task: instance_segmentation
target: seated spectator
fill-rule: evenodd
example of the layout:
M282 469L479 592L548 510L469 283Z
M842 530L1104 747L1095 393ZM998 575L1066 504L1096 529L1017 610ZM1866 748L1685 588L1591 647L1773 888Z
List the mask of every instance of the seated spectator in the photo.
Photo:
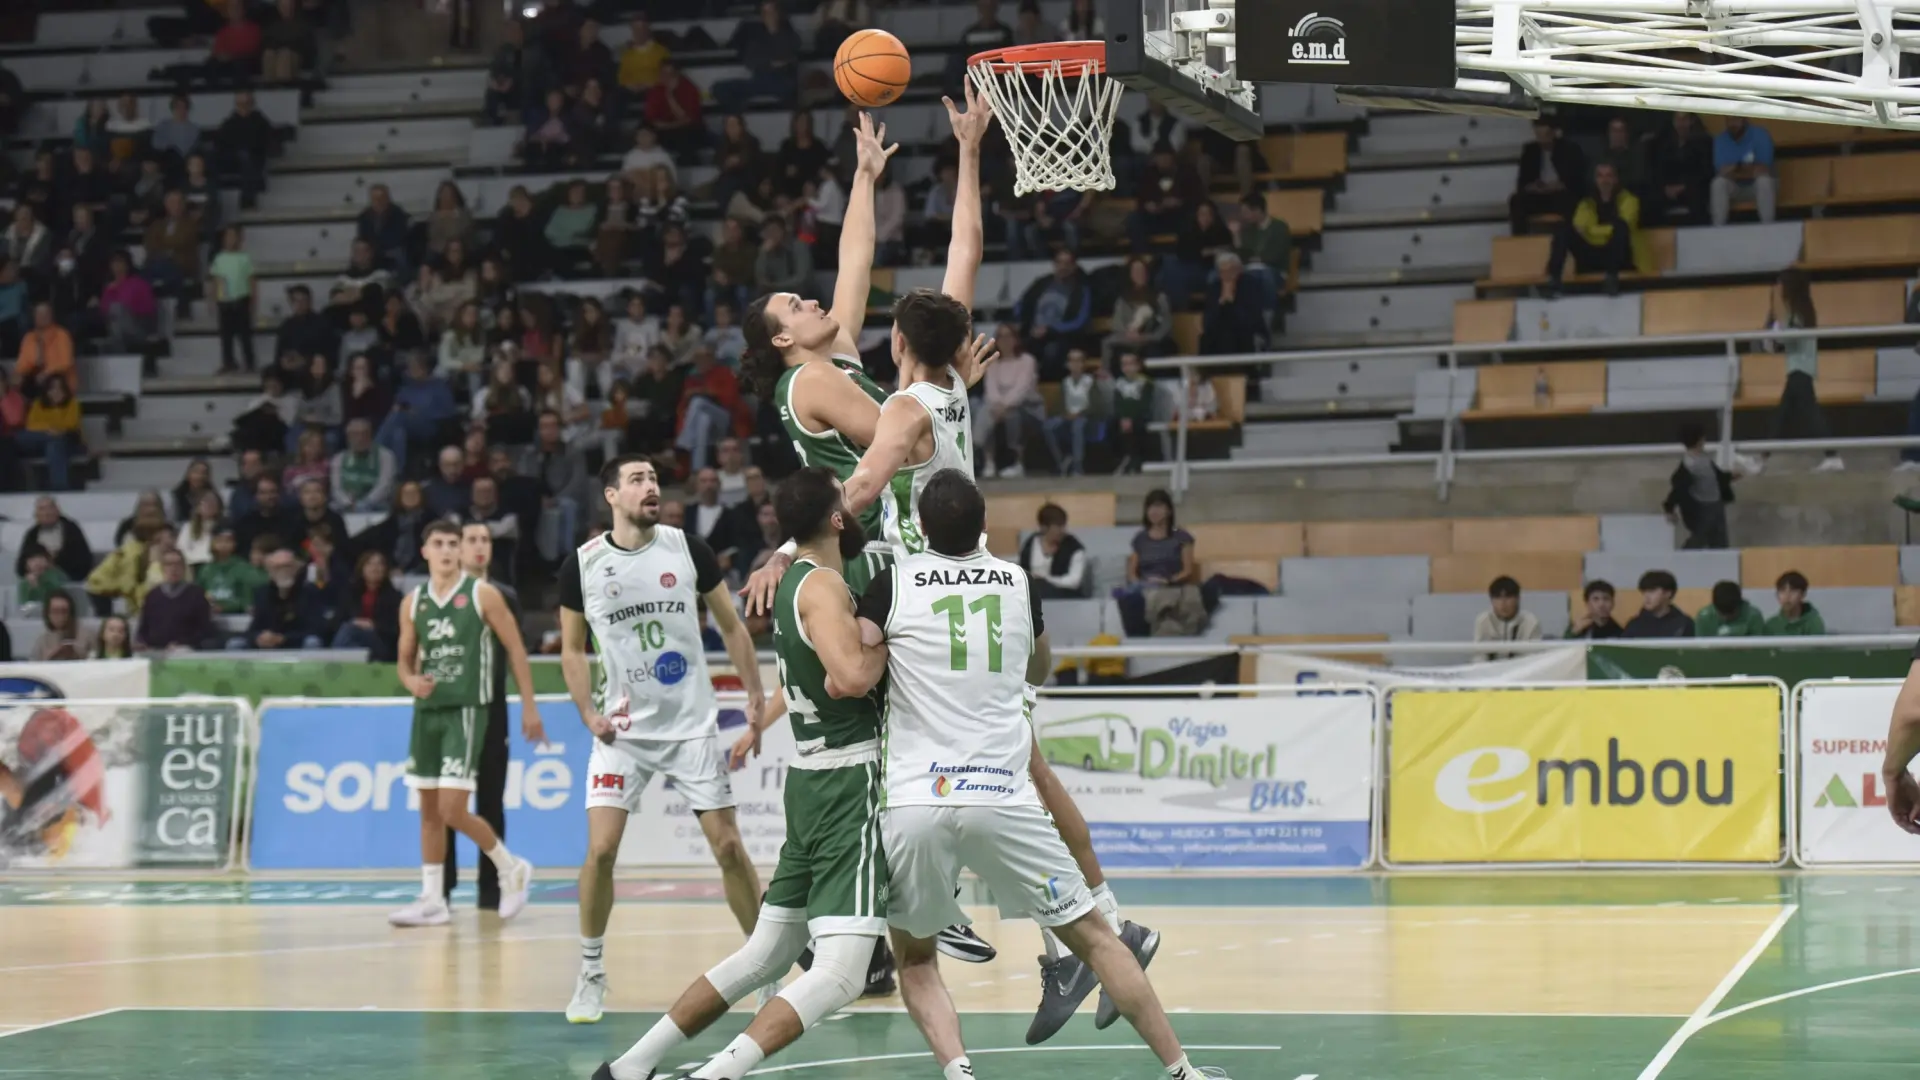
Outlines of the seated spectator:
M496 217L492 233L492 243L514 281L530 281L542 275L550 263L541 221L530 195L524 186L517 185L510 190L507 204Z
M387 517L356 538L359 549L363 551L377 550L387 555L396 575L425 572L424 558L420 552L423 532L427 524L436 519L426 508L423 485L419 481L405 480L396 487L391 510Z
M37 608L43 606L51 596L65 594L71 582L65 573L55 566L46 552L36 552L26 558L26 573L20 577L16 587L16 604L22 608Z
M1735 636L1746 637L1763 636L1766 621L1755 606L1745 600L1738 582L1720 581L1713 586L1710 604L1699 610L1694 619L1694 637L1720 637Z
M906 254L908 202L905 190L898 182L892 171L882 173L875 187L874 204L876 250L874 266L891 266L900 264L905 260ZM1069 250L1078 251L1077 246L1070 246Z
M1716 176L1714 142L1706 133L1696 113L1674 112L1670 126L1655 135L1649 146L1647 202L1643 222L1679 225L1704 224L1709 220L1709 192Z
M643 109L644 131L650 128L657 133L659 144L669 150L681 154L695 154L712 140L704 121L700 88L684 75L670 58L661 64L659 81L646 91Z
M700 328L687 319L685 307L676 304L669 307L661 328L660 347L667 349L675 367L692 364L695 352L702 348L703 334Z
M342 550L339 535L326 522L312 526L298 553L305 556L307 563L303 571L304 579L317 588L328 601L328 622L331 629L338 620L338 607L336 603L340 587L350 577L351 569Z
M238 455L238 475L227 483L226 500L230 519L235 519L253 511L256 507L255 490L259 478L263 475L269 475L262 452L258 450L241 450Z
M184 652L196 649L213 636L212 606L206 593L189 578L186 560L179 550L166 550L160 557L161 583L148 591L141 605L135 641L136 648L142 651Z
M14 378L24 394L35 398L47 382L57 381L64 383L70 392L76 389L75 351L72 335L54 320L54 313L51 304L43 302L33 305L33 328L22 338L14 370Z
M777 514L771 502L756 505L744 504L738 509L751 511L752 519L751 527L743 530L738 525L738 516L732 533L736 537L735 576L742 581L771 557L785 541L785 536L779 525Z
M1102 341L1103 364L1116 367L1119 354L1126 350L1145 357L1171 355L1172 315L1169 298L1153 284L1150 267L1144 256L1129 259L1127 286L1116 300L1111 321L1112 332Z
M1245 276L1260 289L1263 306L1270 309L1276 306L1279 294L1284 290L1291 264L1292 236L1288 223L1269 214L1265 196L1257 192L1246 195L1241 201L1239 214L1232 226L1235 237L1235 250L1242 260Z
M108 159L112 171L124 175L136 170L135 162L149 150L153 124L143 113L138 98L130 92L120 94L105 127L109 136Z
M197 457L191 460L183 472L181 481L171 491L171 517L175 520L185 521L192 517L202 496L211 493L219 496L212 479L211 463L205 458Z
M206 172L206 160L201 154L193 154L186 159L186 177L178 184L186 202L189 214L200 222L202 240L216 242L224 214L224 208L215 180ZM164 211L163 202L156 202L155 215Z
M471 419L485 424L488 436L496 440L522 443L529 441L535 420L531 395L519 382L513 361L503 359L494 362L489 380L473 397Z
M430 258L436 258L445 254L450 243L458 242L464 245L471 240L473 232L473 219L464 195L458 186L451 181L443 181L436 190L434 206L427 219L427 251Z
M611 85L618 69L612 50L600 39L601 25L590 16L580 22L570 49L560 51L559 64L562 81L570 87L581 87L596 81Z
M1043 374L1064 371L1067 350L1086 345L1081 339L1091 321L1093 304L1090 281L1071 252L1061 251L1053 255L1052 273L1036 280L1024 290L1016 308L1021 321L1019 328L1021 338L1033 345Z
M332 360L325 355L314 355L308 362L307 378L301 392L301 398L296 415L296 426L317 431L322 437L323 447L329 450L338 444L338 432L344 421L342 393L338 380L334 377Z
M200 493L190 514L186 515L176 538L176 545L186 559L190 570L209 562L213 557L212 547L214 534L225 524L224 505L217 491L210 488Z
M1163 149L1155 152L1142 174L1136 197L1136 209L1128 214L1126 224L1131 253L1144 256L1150 249L1153 235L1178 232L1188 209L1207 199L1207 193L1200 175L1189 161L1177 160L1173 150Z
M743 330L735 321L734 309L731 303L722 301L715 304L713 309L712 326L701 335L700 344L712 352L720 362L737 371L746 349Z
M237 549L250 551L258 538L270 537L284 546L298 542L300 532L289 509L282 505L282 486L279 480L271 474L263 473L255 480L253 505L244 513L235 512L234 523Z
M1081 248L1081 224L1094 201L1088 192L1069 189L1051 189L1039 192L1032 206L1032 218L1027 237L1028 245L1038 257L1046 252L1047 245L1054 244L1077 255Z
M381 351L389 355L420 353L427 356L428 344L424 327L401 293L387 291L382 300L382 311L375 327Z
M368 204L356 217L355 238L367 243L373 254L373 263L392 268L400 278L406 277L409 264L408 251L412 222L406 211L392 200L390 189L384 184L374 184L368 190Z
M1018 564L1026 569L1038 596L1043 600L1089 597L1092 590L1088 561L1083 545L1067 531L1068 517L1064 508L1048 502L1039 509L1037 516L1038 531L1029 535L1023 543Z
M1688 423L1681 429L1684 457L1670 477L1670 492L1661 506L1668 517L1684 524L1689 534L1685 549L1723 549L1730 546L1727 526L1726 505L1734 500L1733 475L1720 468L1706 448L1704 427Z
M785 219L771 216L762 223L760 231L762 242L755 259L754 280L758 289L764 292L792 292L806 295L813 291L813 263L810 245L790 241Z
M266 572L247 558L239 555L235 530L229 525L223 525L214 532L211 548L212 559L196 570L195 578L216 613L224 615L240 614L251 611L256 590L267 581Z
M618 59L617 80L622 89L634 94L643 94L659 82L663 73L663 65L669 61L669 49L652 35L650 19L641 13L629 21L630 35L629 42L621 51Z
M589 484L585 463L578 451L570 449L565 438L562 419L558 413L544 410L539 416L536 443L521 452L515 472L536 482L540 490L541 508L535 539L542 557L556 564L575 543L579 535L579 518Z
M1199 348L1202 355L1231 355L1257 352L1267 347L1269 338L1264 307L1258 294L1259 287L1248 284L1243 274L1243 265L1237 254L1226 252L1216 258L1218 278L1208 289L1206 306L1203 313Z
M649 351L644 369L634 379L631 387L630 408L634 416L628 426L630 442L649 453L669 446L674 440L676 420L685 382L685 372L672 367L670 355L664 347L656 346Z
M727 50L739 58L749 72L747 78L720 80L711 89L714 98L725 112L742 113L753 99L772 99L773 104L785 108L795 105L798 88L798 67L802 52L801 40L776 0L761 0L758 21L741 20L726 44Z
M42 380L41 390L29 406L24 429L14 434L14 445L24 457L44 456L48 469L49 491L75 490L71 485L70 466L74 456L86 451L81 424L80 406L65 379L53 377Z
M391 663L397 659L402 594L392 584L391 565L386 554L378 550L366 550L359 556L351 576L342 582L340 608L344 617L332 641L332 647L339 649L367 649L369 663Z
M391 452L404 472L411 448L428 448L439 437L441 425L459 415L453 395L446 381L431 372L430 363L425 356L415 353L408 357L406 378L394 395L394 410L376 431L376 440Z
M618 119L610 110L605 93L605 84L597 78L586 80L581 87L578 97L569 107L567 125L572 134L569 146L569 160L574 166L584 168L591 165L603 154L617 151Z
M296 0L277 0L277 18L262 31L261 76L267 82L293 82L298 80L305 65L315 56L317 41L313 26L308 22Z
M49 595L41 612L44 629L28 659L38 662L66 661L86 659L96 651L96 640L78 617L73 598L65 590Z
M77 146L71 153L71 163L63 182L62 192L69 220L75 210L85 207L96 214L108 214L110 201L114 194L114 181L94 151Z
M175 299L177 312L186 314L191 296L199 292L201 280L200 246L201 242L200 222L189 213L183 192L172 190L164 198L164 214L150 223L145 231L143 240L146 256L143 271L160 293Z
M1207 619L1205 602L1199 586L1199 571L1193 535L1178 527L1172 500L1166 491L1155 489L1145 497L1142 528L1133 538L1127 569L1127 585L1115 594L1128 636L1192 636L1204 631Z
M740 487L736 493L728 487L728 474L722 469L722 501L729 505L733 518L732 527L733 535L744 543L759 532L759 508L771 504L771 492L762 469L747 464L740 474ZM737 565L750 561L754 553L750 552L744 559L735 561ZM740 451L740 461L745 462L745 449Z
M304 483L313 480L325 485L330 475L330 461L322 431L313 427L302 426L296 429L296 448L292 460L283 468L281 477L283 490L297 492Z
M1677 590L1677 583L1672 573L1662 570L1653 570L1643 574L1639 582L1643 603L1642 610L1626 624L1622 636L1626 638L1675 638L1695 636L1695 625L1693 620L1673 607L1673 600Z
M1543 639L1537 616L1520 608L1521 592L1519 584L1512 577L1502 576L1494 579L1489 586L1490 607L1476 616L1472 639L1477 642L1537 641ZM1511 658L1522 654L1514 652L1488 652L1481 655L1481 659L1489 661Z
M73 519L63 515L56 500L50 496L43 495L35 501L33 523L20 539L15 571L17 577L25 575L29 558L42 553L72 581L83 580L94 567L94 557L83 530Z
M347 373L342 389L342 415L349 425L355 420L362 420L376 428L385 419L391 408L391 396L376 373L371 359L367 353L361 351L351 354L347 364Z
M1615 590L1608 581L1597 579L1587 583L1583 591L1585 610L1574 619L1568 635L1570 639L1604 640L1623 636L1624 630L1613 617Z
M488 355L485 331L481 328L479 309L475 303L468 301L455 308L452 319L439 339L437 372L452 382L467 388L468 393L476 392L483 384Z
M1827 631L1822 616L1806 598L1809 585L1805 575L1791 570L1780 576L1776 584L1776 595L1779 606L1778 612L1764 621L1763 635L1769 637L1800 636L1823 636Z
M621 176L635 191L651 191L654 170L661 168L667 169L670 175L678 175L671 153L660 144L657 131L649 125L643 124L635 130L633 147L626 152L622 160Z
M732 370L717 363L710 352L701 349L694 352L694 362L683 383L675 445L688 453L693 469L705 468L710 463L713 445L729 434L744 434L750 421L741 398L738 379Z
M1526 235L1531 218L1553 215L1564 219L1572 213L1585 179L1589 174L1584 155L1572 141L1561 138L1551 119L1543 116L1533 122L1535 140L1522 149L1515 192L1508 201L1513 235Z
M1027 420L1044 429L1045 422L1044 405L1038 391L1039 365L1033 355L1024 349L1017 332L1011 324L1001 324L997 332L999 359L988 368L982 382L984 397L972 424L979 476L986 479L1002 476L1011 479L1024 476L1023 455ZM1003 470L996 468L995 431L1003 431L1014 460Z
M326 599L315 586L304 579L299 561L292 550L282 547L267 557L265 567L269 581L256 592L251 621L244 636L229 644L230 648L267 650L324 648L330 638L325 625Z
M527 51L523 22L517 18L507 18L501 28L502 41L495 51L489 69L483 101L483 115L488 125L501 125L509 115L518 115L526 105L526 67Z
M55 252L53 233L36 215L32 206L24 202L14 207L11 227L0 235L0 256L16 266L21 277L31 284L45 280L51 271Z
M241 209L254 209L266 183L266 162L273 152L275 137L272 123L256 109L252 91L242 90L235 94L233 113L227 117L216 131L215 140L223 166L238 174L241 179Z
M958 52L950 54L945 81L945 88L957 96L961 89L966 73L966 58L983 51L1010 46L1015 42L1012 28L999 19L999 0L976 0L978 19L963 32L960 43L963 47Z
M1068 373L1060 384L1060 414L1046 418L1044 430L1054 460L1061 465L1062 475L1084 475L1085 447L1089 427L1098 424L1098 418L1093 415L1095 389L1097 382L1085 350L1073 349L1068 353ZM1067 438L1066 444L1061 443L1063 433Z
M283 454L294 429L292 423L299 413L300 393L287 388L285 377L277 366L263 375L261 394L250 401L247 409L234 420L230 440L233 446L241 451L252 450L265 454Z
M163 517L157 522L144 522L128 530L113 550L85 576L85 590L96 614L105 615L113 610L114 601L123 600L130 611L137 612L140 595L145 583L149 545L171 546L160 541L161 535L172 533Z
M1155 441L1151 426L1155 418L1156 391L1154 382L1146 375L1141 357L1137 353L1123 352L1120 359L1121 375L1114 383L1114 412L1120 438L1120 461L1114 473L1140 472L1143 463L1150 459Z
M536 412L550 411L561 417L564 425L564 437L569 445L579 449L588 441L594 427L594 415L583 394L569 385L558 363L549 361L541 364L535 369L535 387L533 397L533 406Z
M1776 208L1776 187L1774 175L1774 144L1766 129L1750 124L1744 116L1733 115L1728 118L1725 127L1713 141L1713 166L1716 174L1710 185L1711 219L1714 225L1724 225L1729 218L1733 201L1751 199L1755 204L1761 222L1774 221Z
M605 368L613 353L613 327L599 301L589 296L582 301L570 335L568 351L570 358L566 366L566 380L569 387L584 393L589 385L604 388L612 382Z
M500 576L510 581L513 576L511 568L515 566L515 550L521 534L521 525L517 514L503 504L497 481L490 474L476 477L470 483L470 499L468 509L462 520L484 525L492 538L497 567L507 571Z
M0 355L16 355L27 327L29 291L26 282L22 280L20 264L0 254Z
M125 616L115 614L103 617L95 644L87 658L95 660L132 659L134 654L131 625Z
M584 180L573 180L568 183L564 203L554 208L548 218L544 232L547 245L558 260L585 260L595 237L600 210L588 201L587 185Z
M1653 257L1645 235L1640 226L1640 204L1634 193L1622 187L1613 165L1603 162L1593 170L1593 190L1579 201L1570 220L1562 223L1554 232L1547 267L1549 296L1560 291L1566 258L1571 254L1578 273L1602 272L1605 292L1611 296L1619 291L1619 274L1629 270L1650 274L1654 270Z
M426 505L429 512L434 518L457 518L465 515L471 498L470 483L465 476L466 463L462 449L454 446L441 447L438 456L437 474L429 481L424 490Z
M275 331L274 356L282 356L291 351L304 356L320 354L331 356L337 355L339 348L339 335L324 315L314 310L312 293L306 285L293 285L286 293L291 310Z
M576 156L573 145L575 135L571 123L572 118L564 92L556 87L547 92L543 106L530 112L521 151L523 159L530 168L551 172L564 166Z
M735 507L747 499L747 456L742 440L735 438L725 438L718 443L716 470L720 483L720 498L722 503L729 507Z
M1829 438L1831 430L1818 402L1815 383L1819 367L1817 339L1797 338L1783 341L1787 375L1774 417L1773 434L1774 439ZM1768 330L1804 330L1818 327L1818 319L1811 293L1810 279L1804 270L1789 268L1778 275L1771 297ZM1844 459L1829 449L1814 472L1844 472Z
M125 251L115 251L108 263L110 279L99 298L99 310L105 321L107 347L121 353L144 353L146 344L159 330L157 301L152 287L144 277L134 272L130 257Z
M176 93L169 100L167 117L154 125L150 141L150 150L168 161L172 169L182 169L187 158L196 152L202 137L201 127L191 120L191 98L184 93Z

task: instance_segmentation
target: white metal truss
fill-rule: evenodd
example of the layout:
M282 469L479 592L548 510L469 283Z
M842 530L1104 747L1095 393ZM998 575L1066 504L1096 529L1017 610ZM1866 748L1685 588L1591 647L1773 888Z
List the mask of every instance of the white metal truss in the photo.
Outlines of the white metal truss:
M1804 0L1457 0L1456 37L1459 90L1506 91L1504 83L1476 75L1501 74L1541 101L1742 115L1758 119L1800 120L1920 130L1920 0L1874 3L1869 0L1821 4Z
M1148 54L1166 64L1179 74L1233 101L1249 111L1258 112L1256 87L1237 78L1235 0L1175 0L1170 5L1168 31L1148 33L1146 44Z

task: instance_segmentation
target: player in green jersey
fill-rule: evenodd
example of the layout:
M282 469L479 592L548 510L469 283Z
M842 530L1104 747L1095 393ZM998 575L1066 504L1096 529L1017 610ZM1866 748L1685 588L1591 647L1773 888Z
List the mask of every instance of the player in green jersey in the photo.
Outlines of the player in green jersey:
M429 580L409 594L401 609L398 667L401 683L416 699L405 783L420 792L423 895L388 918L396 926L441 925L451 921L443 886L448 826L464 834L495 864L501 883L500 916L512 919L527 903L534 868L530 862L511 854L490 825L467 808L474 791L488 704L492 701L495 639L504 647L522 698L522 731L529 742L544 742L529 662L513 615L496 587L463 573L460 564L460 527L446 520L428 525L423 536L423 553L429 565Z
M782 990L722 1052L689 1075L700 1080L738 1080L763 1060L860 995L876 942L886 929L888 869L880 840L880 714L873 690L885 671L885 653L862 649L852 595L840 573L846 560L860 555L866 543L859 521L845 509L841 485L828 467L803 468L783 482L774 498L783 529L799 541L798 556L777 591L774 644L780 680L797 750L783 795L788 832L752 934L744 947L694 982L660 1021L620 1059L602 1066L594 1080L650 1080L666 1054L725 1015L732 1003L786 971L812 942L815 957L809 971Z

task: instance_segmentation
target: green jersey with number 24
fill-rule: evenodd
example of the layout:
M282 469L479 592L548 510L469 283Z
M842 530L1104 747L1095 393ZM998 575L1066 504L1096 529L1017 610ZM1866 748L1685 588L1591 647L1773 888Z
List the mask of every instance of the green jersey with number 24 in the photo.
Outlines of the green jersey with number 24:
M834 750L876 740L880 737L879 688L865 698L833 698L826 692L826 670L801 622L797 608L800 589L809 576L817 574L830 578L836 587L847 588L841 576L807 559L796 560L781 577L774 604L774 644L780 684L786 701L797 749L802 756L824 750Z

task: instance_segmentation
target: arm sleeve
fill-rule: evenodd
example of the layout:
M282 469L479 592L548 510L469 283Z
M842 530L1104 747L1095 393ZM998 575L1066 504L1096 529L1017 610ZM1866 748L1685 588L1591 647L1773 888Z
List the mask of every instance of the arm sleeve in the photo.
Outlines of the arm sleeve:
M859 600L856 611L857 618L868 619L885 630L893 603L893 573L887 572L875 577Z
M1045 631L1045 627L1042 603L1033 576L1027 575L1027 589L1033 625L1033 637L1037 640Z
M584 613L584 603L580 580L578 557L577 552L571 552L566 557L557 573L560 597L559 606L568 610Z
M689 531L686 535L690 555L696 571L696 591L703 596L724 582L725 576L717 557L706 541Z

